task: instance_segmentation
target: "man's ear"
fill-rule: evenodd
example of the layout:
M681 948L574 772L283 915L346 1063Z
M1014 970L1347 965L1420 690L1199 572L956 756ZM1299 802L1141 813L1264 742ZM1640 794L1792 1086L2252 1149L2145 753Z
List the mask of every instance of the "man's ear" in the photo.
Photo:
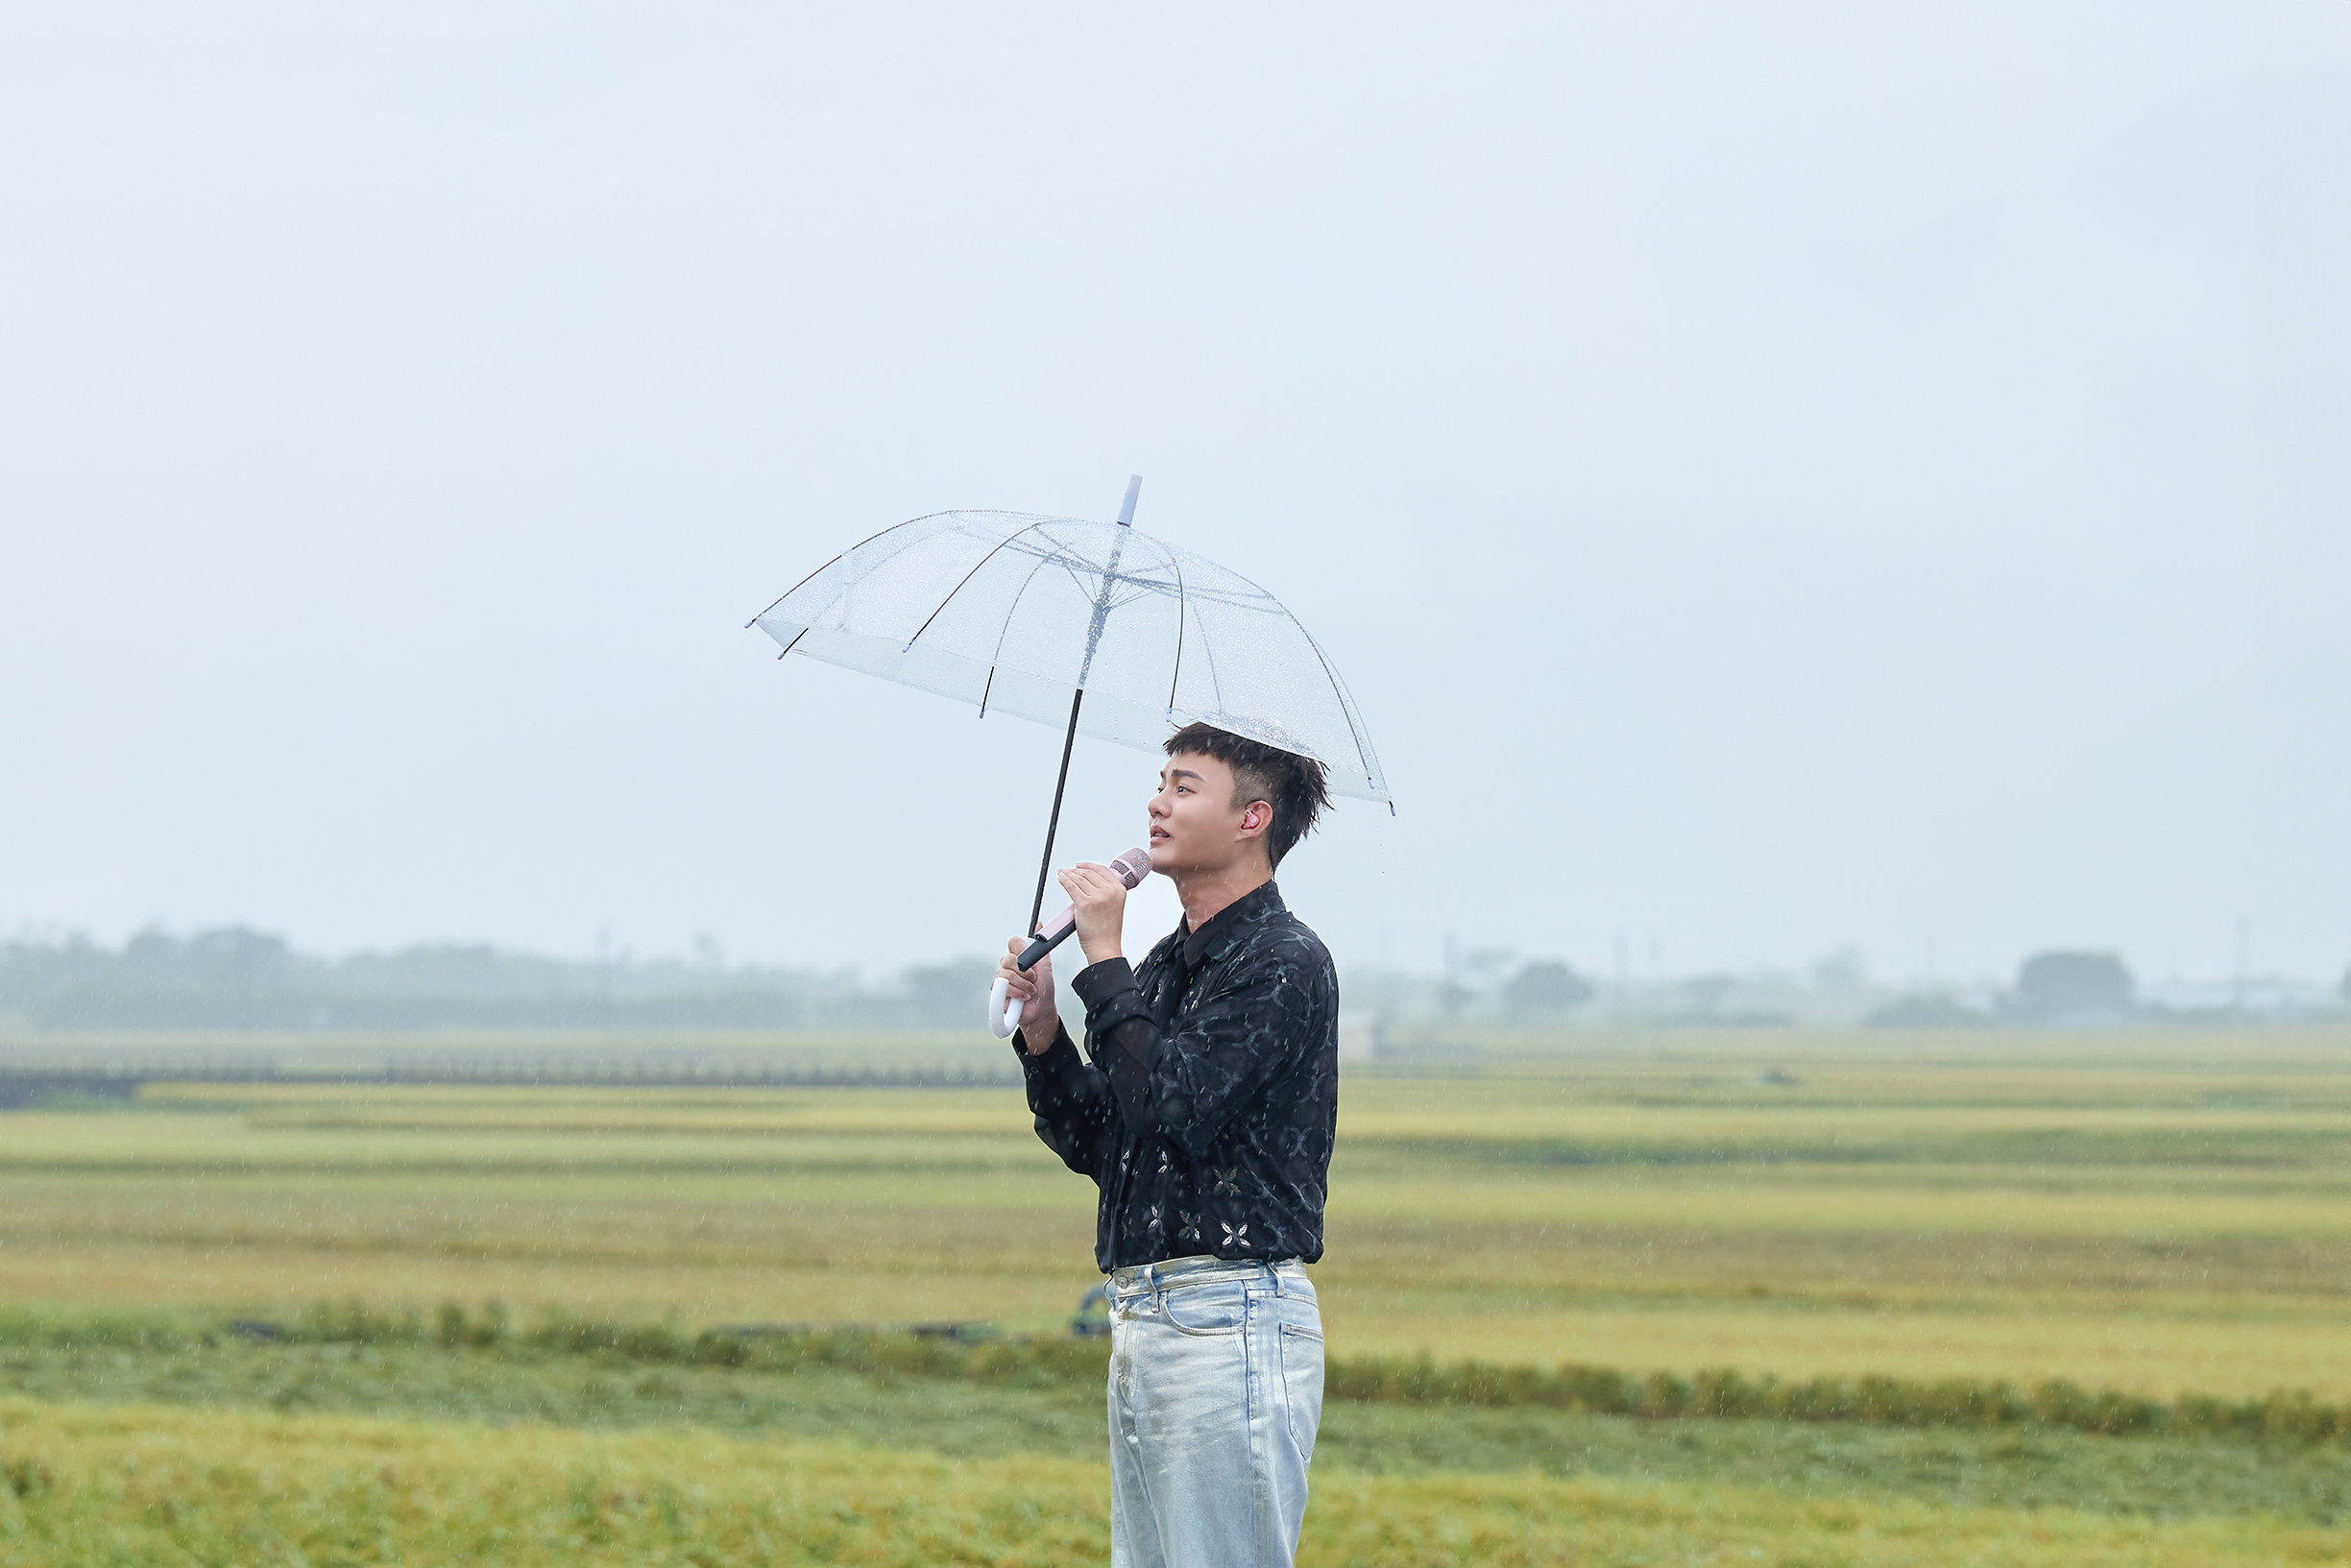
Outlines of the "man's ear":
M1262 831L1270 821L1272 810L1270 804L1263 801L1256 801L1249 804L1245 809L1241 825L1244 832L1253 832Z

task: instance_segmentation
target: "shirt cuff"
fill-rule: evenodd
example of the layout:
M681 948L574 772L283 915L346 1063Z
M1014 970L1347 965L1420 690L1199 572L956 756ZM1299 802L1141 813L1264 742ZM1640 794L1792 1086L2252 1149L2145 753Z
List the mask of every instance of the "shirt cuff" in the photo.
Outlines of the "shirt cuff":
M1150 1017L1150 1013L1141 997L1127 960L1123 955L1090 966L1077 975L1072 982L1074 991L1086 1005L1086 1026L1090 1036L1100 1037L1129 1017Z

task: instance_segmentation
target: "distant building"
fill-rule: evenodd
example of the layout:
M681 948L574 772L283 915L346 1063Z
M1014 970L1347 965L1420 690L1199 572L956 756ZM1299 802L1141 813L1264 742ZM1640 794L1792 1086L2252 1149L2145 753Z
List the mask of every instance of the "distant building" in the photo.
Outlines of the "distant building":
M1378 1014L1342 1014L1339 1028L1339 1059L1344 1062L1371 1060L1386 1053L1386 1025L1384 1017Z

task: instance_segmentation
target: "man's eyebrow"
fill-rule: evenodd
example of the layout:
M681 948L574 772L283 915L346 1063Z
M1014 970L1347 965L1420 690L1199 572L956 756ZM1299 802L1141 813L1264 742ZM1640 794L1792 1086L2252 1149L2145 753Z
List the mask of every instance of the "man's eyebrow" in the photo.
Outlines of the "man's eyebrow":
M1171 777L1190 779L1196 781L1201 781L1204 777L1192 770L1177 768L1169 768L1166 773Z

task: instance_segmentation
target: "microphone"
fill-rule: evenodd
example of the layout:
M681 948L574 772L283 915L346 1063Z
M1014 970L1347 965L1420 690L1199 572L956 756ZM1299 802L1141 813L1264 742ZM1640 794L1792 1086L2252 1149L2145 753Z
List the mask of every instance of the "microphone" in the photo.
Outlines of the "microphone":
M1045 925L1016 959L1016 967L1024 974L1076 930L1076 912L1073 905ZM992 1031L1000 1038L1007 1038L1017 1029L1022 1003L1008 998L1008 980L1000 973L992 984L988 1017ZM1151 872L1148 851L1137 847L1115 858L1108 865L1128 890L1140 884Z
M1076 930L1076 910L1072 905L1044 927L1016 960L1017 968L1025 974L1042 957ZM1147 850L1133 849L1111 861L1108 868L1116 874L1127 888L1131 889L1147 878L1151 869Z

